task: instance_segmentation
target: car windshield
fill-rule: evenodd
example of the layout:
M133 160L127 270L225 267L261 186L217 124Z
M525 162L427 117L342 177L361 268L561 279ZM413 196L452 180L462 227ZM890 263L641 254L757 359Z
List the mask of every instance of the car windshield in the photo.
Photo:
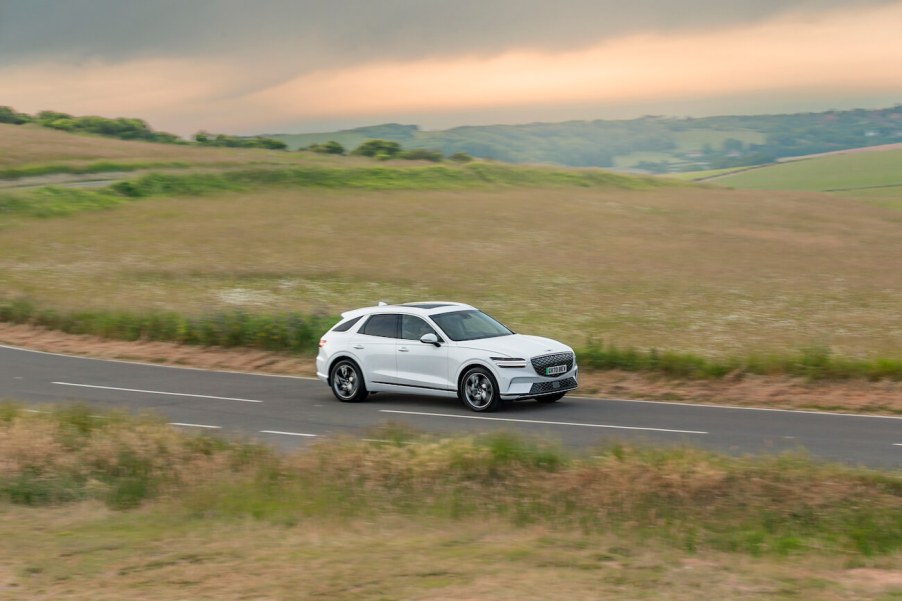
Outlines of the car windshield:
M430 316L452 341L464 341L510 335L514 333L489 316L477 310L462 310Z

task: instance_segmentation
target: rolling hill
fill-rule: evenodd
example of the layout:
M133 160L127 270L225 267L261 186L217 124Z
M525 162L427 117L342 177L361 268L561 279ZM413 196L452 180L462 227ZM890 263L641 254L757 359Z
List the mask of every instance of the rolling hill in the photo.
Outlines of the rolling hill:
M601 167L657 173L667 173L766 164L782 158L901 142L902 138L902 104L892 108L875 110L830 111L821 113L693 118L673 118L650 116L632 120L608 121L604 120L461 127L438 131L424 131L414 125L388 124L315 134L265 134L285 142L292 150L334 139L350 150L370 138L396 141L406 148L430 148L449 154L464 152L476 157L515 163L540 163L584 167Z

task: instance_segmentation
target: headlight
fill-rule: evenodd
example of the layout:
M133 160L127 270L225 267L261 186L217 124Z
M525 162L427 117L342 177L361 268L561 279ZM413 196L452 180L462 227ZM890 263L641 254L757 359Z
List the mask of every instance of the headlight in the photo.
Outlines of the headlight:
M490 359L500 368L525 368L527 364L525 359L521 358L492 357L491 357Z

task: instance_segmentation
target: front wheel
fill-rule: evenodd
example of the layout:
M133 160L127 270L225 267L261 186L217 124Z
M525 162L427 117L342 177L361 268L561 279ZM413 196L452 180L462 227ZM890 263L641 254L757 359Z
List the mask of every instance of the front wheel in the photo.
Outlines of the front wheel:
M346 402L356 402L364 400L368 393L360 369L357 364L348 359L344 359L337 362L332 368L330 380L333 393L339 401Z
M491 412L496 410L500 404L500 394L494 378L484 367L474 367L467 371L461 379L459 395L464 404L470 409L476 412Z

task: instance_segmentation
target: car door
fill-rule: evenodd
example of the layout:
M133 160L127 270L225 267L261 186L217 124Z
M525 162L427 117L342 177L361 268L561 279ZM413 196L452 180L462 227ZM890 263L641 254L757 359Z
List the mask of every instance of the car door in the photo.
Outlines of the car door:
M455 388L449 382L448 350L444 340L424 319L413 315L401 314L400 319L400 339L397 343L397 384L414 388L447 390ZM421 342L420 337L428 333L436 334L440 342L440 346Z
M395 384L397 380L397 364L396 360L399 325L399 314L374 314L369 317L351 341L351 346L355 354L360 358L366 381L370 383L383 384Z

